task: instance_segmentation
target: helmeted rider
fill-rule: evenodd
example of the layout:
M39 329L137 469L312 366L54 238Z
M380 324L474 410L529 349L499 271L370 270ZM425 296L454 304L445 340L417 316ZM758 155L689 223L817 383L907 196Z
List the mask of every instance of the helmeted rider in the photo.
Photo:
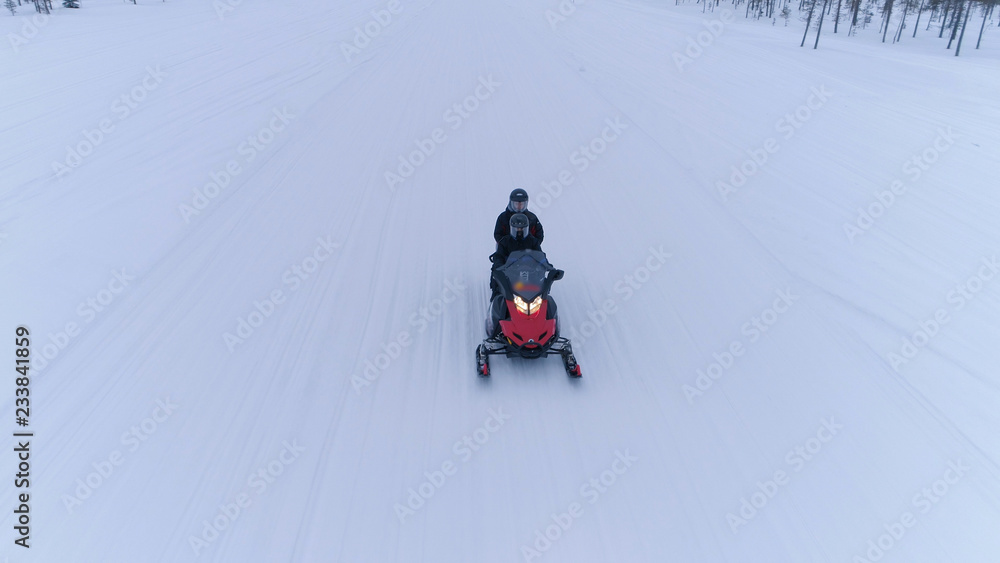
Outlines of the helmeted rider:
M511 216L508 225L510 234L504 235L498 242L496 251L489 257L493 264L492 269L494 271L503 266L512 252L523 250L541 250L541 241L530 232L530 221L526 214L516 213ZM491 276L492 299L500 294L499 288Z
M519 213L523 214L527 217L529 224L529 234L535 237L540 244L544 238L544 234L542 226L535 214L527 210L528 198L527 192L521 188L517 188L511 192L507 209L498 216L494 231L494 238L497 243L506 235L512 234L509 227L512 216Z

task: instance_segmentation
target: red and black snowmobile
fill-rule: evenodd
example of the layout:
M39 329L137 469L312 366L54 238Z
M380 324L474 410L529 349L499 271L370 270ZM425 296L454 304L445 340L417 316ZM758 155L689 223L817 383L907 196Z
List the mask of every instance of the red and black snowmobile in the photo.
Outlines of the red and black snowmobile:
M570 340L559 336L556 305L549 293L552 283L562 278L564 272L551 266L542 251L534 250L513 251L504 265L493 271L493 282L500 288L500 295L493 299L486 323L487 338L476 349L478 374L484 378L490 375L489 356L502 354L508 357L519 357L533 359L554 354L561 354L567 374L575 378L581 377L582 373L573 353Z

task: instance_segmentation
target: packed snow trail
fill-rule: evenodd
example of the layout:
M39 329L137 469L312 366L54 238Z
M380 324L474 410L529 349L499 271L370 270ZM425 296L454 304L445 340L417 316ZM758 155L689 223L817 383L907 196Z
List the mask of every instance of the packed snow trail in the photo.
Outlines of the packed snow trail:
M716 16L642 2L586 2L550 25L545 6L523 0L358 2L348 6L244 2L223 13L186 0L131 9L95 0L77 14L61 13L0 67L11 88L0 108L3 327L27 324L33 332L32 550L4 547L12 561L854 561L882 554L886 561L993 562L1000 546L997 348L1000 281L992 282L1000 240L991 178L1000 158L1000 115L987 103L1000 87L990 46L955 61L929 49L889 50L831 37L817 53L795 49L794 32L732 22L687 65L672 58ZM526 187L546 232L544 251L567 276L553 287L564 333L572 338L585 378L569 381L559 360L492 360L490 380L476 378L473 351L482 338L493 221L514 186ZM104 120L115 127L59 178L52 168ZM899 167L930 148L938 157L914 180ZM934 334L895 368L891 360L920 329ZM891 201L883 194L897 178L907 185ZM857 218L876 200L884 207L877 218ZM357 28L376 30L349 49ZM15 506L15 489L6 488L1 506ZM2 524L8 539L15 521L8 510ZM733 183L733 166L754 171Z

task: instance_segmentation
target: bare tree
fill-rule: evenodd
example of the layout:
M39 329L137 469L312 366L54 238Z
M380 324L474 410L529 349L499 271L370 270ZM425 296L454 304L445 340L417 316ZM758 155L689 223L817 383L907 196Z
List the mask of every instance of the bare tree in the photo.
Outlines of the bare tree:
M942 38L944 29L945 29L946 23L951 5L951 0L947 0L945 4L944 10L941 21L941 26L939 32L939 38Z
M955 57L959 56L959 54L968 20L969 14L971 10L972 0L968 0L968 4L965 10L965 16L962 24L962 28L956 48Z
M959 1L958 10L955 15L952 19L952 28L951 33L947 47L950 50L952 43L955 39L957 35L959 22L962 20L963 10L964 5Z
M903 15L899 24L897 31L894 35L893 43L898 42L901 38L902 32L905 27L906 17L908 13L910 6L910 0L906 0L904 4L902 9Z
M913 36L911 37L915 38L918 27L919 27L920 19L924 6L923 0L921 2L918 8L917 14L917 18L914 27Z
M857 24L858 18L861 2L861 0L852 0L850 10L852 13L852 17L851 24L849 30L849 35L853 33L855 28Z
M996 4L995 1L988 6L988 7L984 5L984 13L983 20L979 34L977 42L976 49L979 49L981 42L982 37L985 27L987 19L991 16L993 10Z
M823 8L820 13L820 16L814 45L814 49L818 48L818 44L825 12L829 4L829 0L824 0Z
M884 12L884 28L882 42L884 43L885 41L889 25L891 18L894 0L886 0Z
M809 10L807 18L805 30L800 47L804 46L804 45L812 20L816 3L817 0L809 0Z
M925 31L928 31L935 16L937 12L938 6L934 5L934 0L931 0L931 13L928 18L928 21L926 26Z

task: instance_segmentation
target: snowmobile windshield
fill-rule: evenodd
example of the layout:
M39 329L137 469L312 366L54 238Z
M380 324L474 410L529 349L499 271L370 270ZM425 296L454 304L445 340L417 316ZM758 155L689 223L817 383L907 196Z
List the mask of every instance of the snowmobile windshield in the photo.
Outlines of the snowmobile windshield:
M529 303L533 302L537 297L541 296L546 286L546 276L548 271L552 269L546 258L544 252L533 250L526 250L512 252L504 266L498 270L514 295Z

